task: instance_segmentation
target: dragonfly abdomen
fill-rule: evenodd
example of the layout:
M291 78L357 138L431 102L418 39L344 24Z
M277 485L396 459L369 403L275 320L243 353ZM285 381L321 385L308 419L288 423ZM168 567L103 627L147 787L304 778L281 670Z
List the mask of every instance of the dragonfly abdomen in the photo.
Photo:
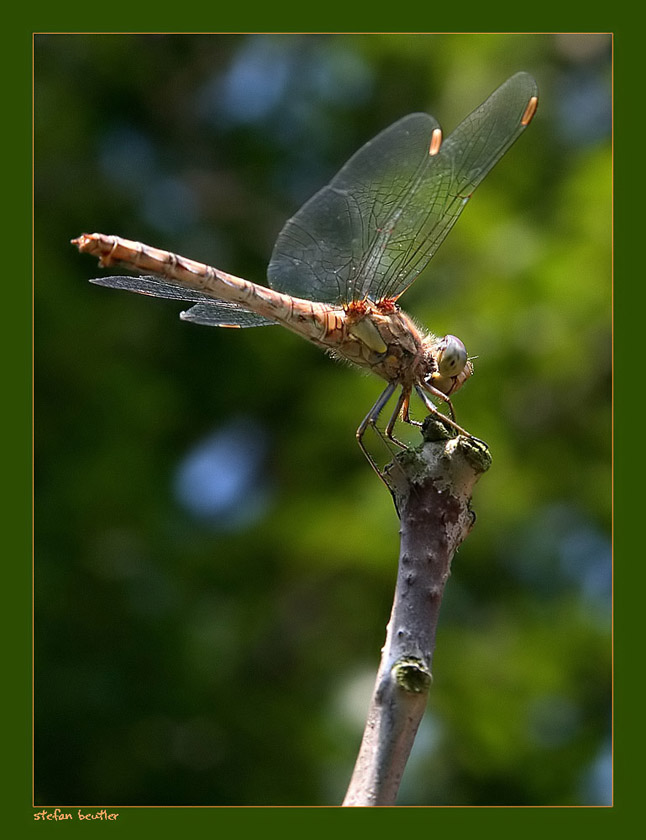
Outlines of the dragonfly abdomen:
M293 297L184 257L116 236L95 233L82 235L73 242L82 253L88 253L98 258L101 266L106 267L116 264L122 265L131 270L151 273L171 280L181 287L199 292L214 299L229 301L270 320L281 324L311 341L326 347L341 340L344 310L340 307Z

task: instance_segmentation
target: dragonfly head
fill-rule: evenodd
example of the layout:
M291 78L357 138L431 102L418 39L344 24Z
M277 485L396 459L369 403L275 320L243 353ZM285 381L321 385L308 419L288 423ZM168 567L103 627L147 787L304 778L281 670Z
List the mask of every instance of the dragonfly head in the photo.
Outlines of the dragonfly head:
M451 335L446 335L440 341L437 346L437 362L439 375L446 378L459 375L464 369L467 362L467 351L462 341L455 336Z
M438 369L427 378L430 384L448 396L458 390L473 373L473 367L468 358L466 349L462 341L453 335L446 335L436 345L435 359Z

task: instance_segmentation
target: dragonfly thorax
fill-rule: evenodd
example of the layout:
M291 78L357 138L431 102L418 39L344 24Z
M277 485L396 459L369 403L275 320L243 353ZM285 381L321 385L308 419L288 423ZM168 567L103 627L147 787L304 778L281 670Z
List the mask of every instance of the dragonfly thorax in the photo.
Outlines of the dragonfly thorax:
M455 392L466 381L472 371L463 343L453 335L440 338L419 328L409 316L392 304L376 304L366 301L360 307L349 307L345 314L345 328L342 339L335 348L336 354L370 370L385 380L401 384L407 391L424 383L448 395Z

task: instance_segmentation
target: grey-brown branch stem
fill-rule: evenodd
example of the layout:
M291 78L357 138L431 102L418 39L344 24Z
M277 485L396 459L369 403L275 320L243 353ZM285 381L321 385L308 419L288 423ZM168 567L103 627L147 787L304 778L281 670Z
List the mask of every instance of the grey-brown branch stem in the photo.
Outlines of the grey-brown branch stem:
M401 544L395 596L379 669L359 754L344 802L345 806L394 805L405 766L425 708L432 678L431 670L437 624L445 585L450 573L452 557L475 521L469 503L475 483L491 462L487 447L475 439L462 436L447 438L445 426L428 417L424 427L425 443L419 451L407 450L399 456L397 466L389 473L401 518Z

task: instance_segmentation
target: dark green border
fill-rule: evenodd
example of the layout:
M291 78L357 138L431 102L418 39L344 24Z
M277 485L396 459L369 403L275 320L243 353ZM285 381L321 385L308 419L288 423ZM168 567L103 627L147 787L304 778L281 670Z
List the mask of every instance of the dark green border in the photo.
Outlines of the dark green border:
M637 812L643 801L643 762L635 736L643 727L643 697L639 663L644 659L639 617L643 612L641 596L646 585L642 528L644 519L643 504L642 459L638 442L642 425L643 399L635 374L639 371L644 342L644 259L642 253L644 221L643 196L636 184L634 164L643 152L639 110L644 99L640 55L643 49L638 34L626 25L619 28L615 35L614 113L615 120L614 195L614 446L614 704L615 808L617 817L639 818Z
M121 809L120 830L139 836L141 829L175 834L200 827L217 832L231 830L246 836L280 828L288 834L328 832L340 825L392 831L411 826L429 832L445 826L452 832L508 829L504 833L543 834L547 826L563 826L563 835L575 828L617 832L636 813L642 794L643 765L634 747L643 728L641 683L632 686L632 675L642 675L642 634L639 620L644 567L642 542L637 535L642 493L634 472L639 444L641 405L640 375L644 312L643 195L636 177L643 154L643 129L634 117L643 113L643 45L637 21L589 20L589 9L572 15L572 21L536 19L537 12L545 16L545 7L524 6L524 20L511 19L505 11L498 22L481 5L473 16L462 3L460 17L476 31L607 31L615 32L615 114L618 151L615 162L615 403L616 407L615 498L615 663L616 675L615 804L614 808L544 809L372 809L365 814L339 809L207 809ZM15 825L19 836L33 820L31 802L31 549L31 286L31 36L33 31L122 31L126 20L131 29L150 30L145 10L140 20L111 3L110 7L79 5L78 13L53 19L8 24L2 54L4 87L4 206L10 210L3 226L5 302L3 323L5 404L4 419L6 478L5 527L9 524L3 568L9 571L4 600L6 684L13 685L5 712L5 738L9 780L4 790L4 824ZM155 11L153 24L158 31L206 31L216 23L221 31L355 31L362 28L379 31L452 31L456 28L434 7L420 7L414 21L378 19L384 14L371 5L369 19L349 21L347 8L336 18L309 24L278 12L275 6L256 15L251 7L246 21L224 20L220 9L194 19L166 20L162 9ZM639 253L633 258L633 244L638 243ZM358 6L356 18L365 18Z

